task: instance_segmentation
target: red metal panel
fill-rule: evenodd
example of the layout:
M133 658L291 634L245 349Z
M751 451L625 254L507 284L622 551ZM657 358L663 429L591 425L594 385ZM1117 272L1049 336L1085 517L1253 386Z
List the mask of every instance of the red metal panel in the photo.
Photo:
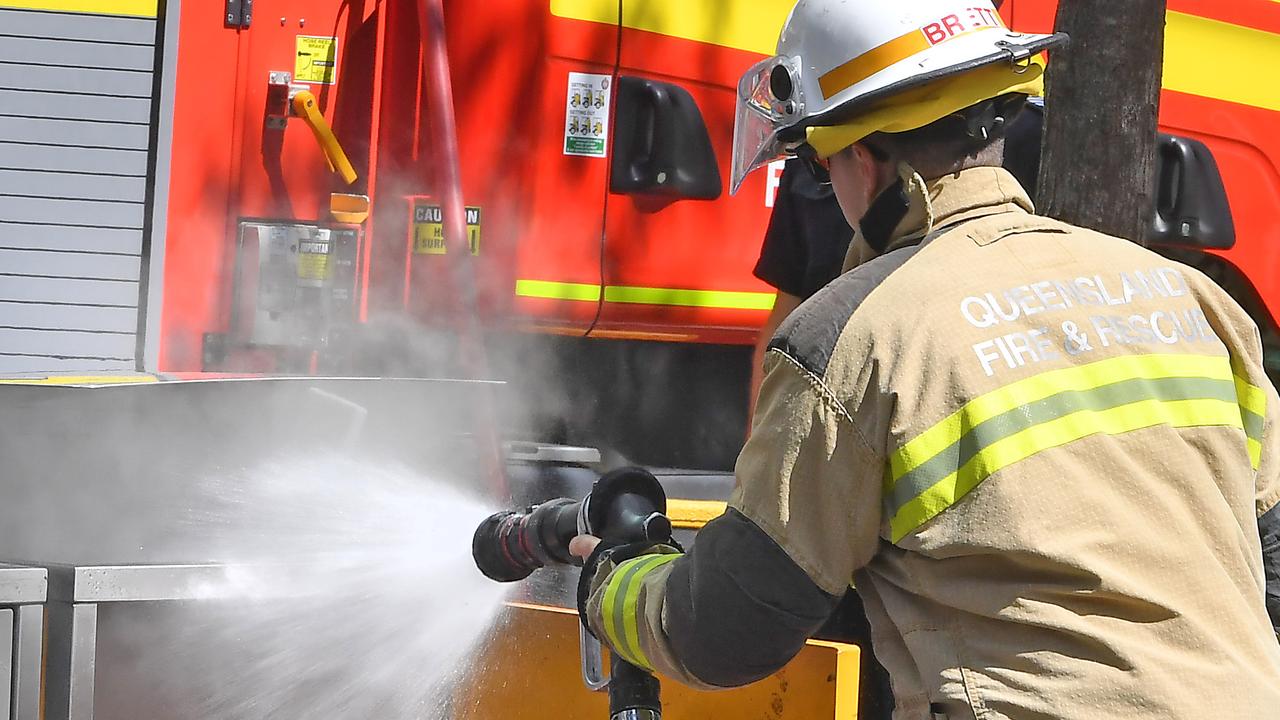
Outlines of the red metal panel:
M1280 136L1276 134L1277 112L1165 90L1162 97L1161 120L1164 131L1200 139L1211 149L1218 164L1226 187L1238 238L1235 246L1229 250L1218 253L1242 271L1259 293L1274 322L1280 317L1280 225L1276 221L1276 211L1280 203Z
M551 17L548 4L509 0L487 3L481 13L474 4L460 0L446 4L446 20L456 107L465 205L481 207L482 221L478 272L481 315L503 322L514 317L585 332L596 313L596 303L515 298L517 279L599 284L606 167L602 160L567 156L562 151L568 72L612 73L616 51L616 27ZM410 3L390 4L379 167L381 183L375 209L379 229L371 282L381 301L370 306L395 313L400 298L416 322L446 325L452 301L447 280L449 256L406 254L410 234L409 197L436 195L433 148L425 145L427 119L421 108L420 43Z
M768 293L774 290L752 275L770 213L765 201L769 174L761 170L749 177L735 197L728 194L737 77L761 57L753 53L631 29L624 29L620 73L675 83L689 91L703 113L726 191L717 201L680 200L671 204L632 195L611 194L608 214L605 285L618 286ZM768 311L737 309L606 303L597 327L604 331L674 332L687 334L701 342L751 344Z
M275 70L294 72L297 35L338 37L338 66L335 84L311 86L362 178L353 191L362 192L366 181L370 126L369 91L377 25L368 15L374 2L329 0L259 0L252 27L244 31L224 27L219 16L193 4L184 5L181 18L170 195L160 360L161 371L199 371L204 334L227 331L238 218L259 217L325 222L329 191L347 188L329 170L318 145L301 120L293 119L283 131L264 128L268 72Z
M159 364L160 371L197 371L201 365L201 341L203 333L225 325L226 304L229 300L230 268L230 235L234 226L228 214L232 196L232 141L236 136L237 74L240 33L224 28L194 3L186 3L180 19L179 55L176 66L176 97L173 113L172 169L167 212L169 218L165 252L163 306L149 311L162 313Z
M1180 12L1230 23L1280 33L1280 4L1269 0L1225 0L1221 1L1195 0L1168 0L1167 9L1172 12ZM1007 0L1000 10L1012 28L1022 32L1035 33L1053 32L1058 0Z
M370 59L351 52L351 38L359 33L365 18L353 16L365 2L345 3L338 0L272 0L255 3L254 25L243 37L248 46L242 95L246 110L239 124L243 140L239 204L234 210L240 216L326 221L329 192L347 188L332 174L310 129L298 118L291 118L283 131L264 127L269 72L276 71L294 72L297 53L296 39L300 36L337 37L337 74L334 84L307 83L327 121L333 126L339 104L346 105L345 119L368 115L367 87L357 80L371 64ZM349 131L338 139L356 149L364 144L353 141L359 133ZM352 158L359 174L365 177L368 164ZM353 97L345 97L346 85L352 84Z
M1280 317L1280 229L1273 220L1280 201L1280 138L1275 132L1280 115L1272 110L1166 90L1162 93L1160 121L1162 131L1200 139L1209 146L1217 160L1226 187L1236 227L1237 239L1235 247L1219 254L1240 269L1257 290L1274 321ZM1168 10L1280 34L1280 3L1245 0L1212 3L1201 0L1169 0ZM1005 9L1011 12L1015 29L1026 32L1046 32L1052 29L1057 0L1010 0ZM1240 72L1257 74L1266 70L1242 66Z

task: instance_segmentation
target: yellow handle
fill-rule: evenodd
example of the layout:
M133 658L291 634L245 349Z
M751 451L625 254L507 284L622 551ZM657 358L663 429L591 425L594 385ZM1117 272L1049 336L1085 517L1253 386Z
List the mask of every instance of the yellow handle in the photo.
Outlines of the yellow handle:
M300 91L293 97L292 104L294 113L303 119L311 129L322 149L332 169L339 173L346 184L350 185L356 181L358 176L329 125L317 107L315 96L310 91Z

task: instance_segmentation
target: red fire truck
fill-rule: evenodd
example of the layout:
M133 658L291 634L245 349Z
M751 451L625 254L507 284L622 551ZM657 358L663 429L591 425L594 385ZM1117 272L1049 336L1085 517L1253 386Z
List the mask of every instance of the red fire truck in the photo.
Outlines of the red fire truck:
M728 468L744 431L750 345L773 303L772 290L751 276L779 171L752 175L738 196L727 196L735 86L740 72L771 51L792 0L702 3L673 0L534 0L446 1L444 26L423 28L421 3L404 0L231 0L215 4L173 0L0 0L0 334L0 372L291 373L443 375L461 372L452 343L460 312L476 312L498 376L522 379L529 431L543 438L597 444L649 464ZM1280 142L1273 131L1280 99L1260 77L1280 62L1280 5L1262 0L1170 0L1162 120L1165 131L1204 141L1220 171L1235 232L1225 233L1203 156L1170 144L1152 236L1213 273L1251 309L1270 342L1280 311L1280 231L1269 215L1280 202ZM452 93L469 260L448 251L444 230L448 191L445 89ZM1000 10L1013 29L1041 32L1053 25L1052 0L1007 0ZM442 88L434 48L446 47L451 88ZM460 264L474 277L474 286L457 281Z

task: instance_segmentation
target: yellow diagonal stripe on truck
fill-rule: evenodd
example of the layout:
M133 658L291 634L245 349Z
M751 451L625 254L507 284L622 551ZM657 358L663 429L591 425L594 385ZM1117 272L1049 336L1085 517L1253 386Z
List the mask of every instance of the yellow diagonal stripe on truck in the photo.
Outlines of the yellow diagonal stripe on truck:
M725 291L692 289L630 286L609 286L605 287L589 284L522 279L516 281L516 295L520 297L595 302L602 298L607 302L630 304L711 308L716 309L771 310L777 294L770 292Z
M145 17L157 17L158 0L0 0L0 9L24 9L50 11Z
M604 291L605 302L730 309L771 310L776 298L775 293L700 290L622 286L607 286Z
M1178 12L1169 12L1167 16L1163 87L1170 90L1273 110L1280 110L1280 97L1272 77L1274 70L1280 66L1280 35L1265 31Z
M781 28L794 4L794 0L746 0L735 2L708 2L696 0L624 0L622 25L627 28L644 31L766 55L774 53ZM553 15L563 18L618 25L618 0L551 0L550 7Z
M1267 74L1280 65L1280 34L1178 12L1167 12L1163 86L1170 90L1273 110L1280 110L1280 98ZM792 0L743 0L713 3L682 0L625 0L622 26L766 55L773 55L779 33L793 4ZM550 0L551 13L559 17L618 25L618 0Z
M516 295L522 297L596 302L600 300L601 290L600 285L523 279L516 282Z

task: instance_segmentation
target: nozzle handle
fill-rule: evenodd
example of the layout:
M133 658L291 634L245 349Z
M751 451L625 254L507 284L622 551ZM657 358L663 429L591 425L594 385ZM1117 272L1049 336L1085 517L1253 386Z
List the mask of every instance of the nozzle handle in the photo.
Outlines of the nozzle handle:
M600 641L588 632L583 624L579 622L581 672L584 684L591 692L596 692L606 689L610 682L603 669L603 651Z

